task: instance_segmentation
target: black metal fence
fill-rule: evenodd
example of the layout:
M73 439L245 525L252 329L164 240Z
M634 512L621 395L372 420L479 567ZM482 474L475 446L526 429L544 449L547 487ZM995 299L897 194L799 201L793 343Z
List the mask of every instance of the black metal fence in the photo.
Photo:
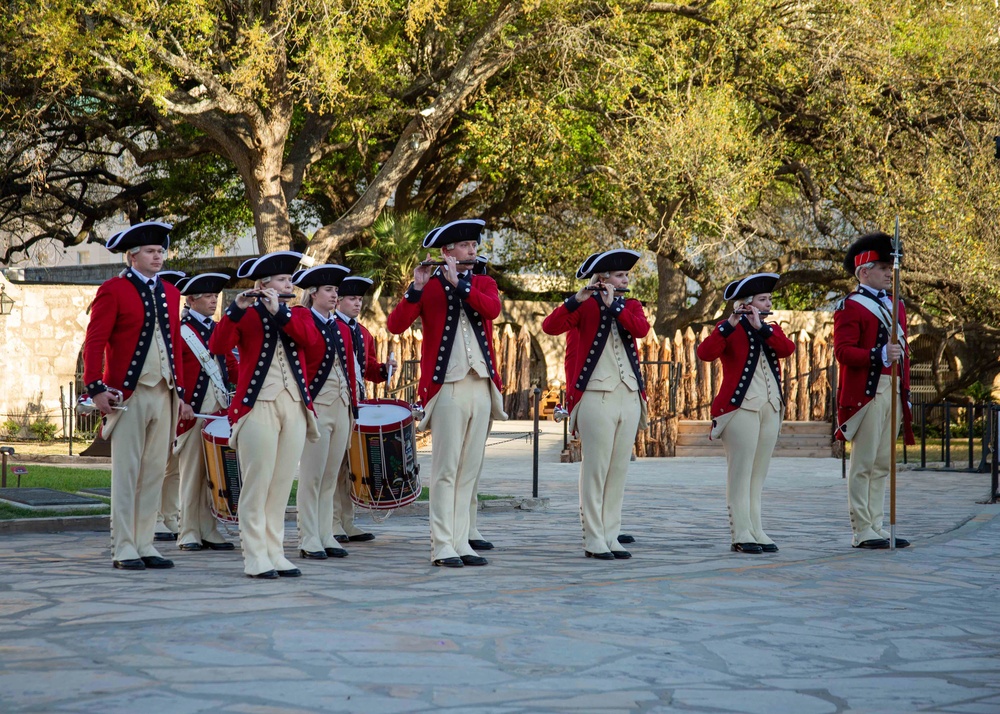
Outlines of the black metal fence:
M990 470L991 449L995 428L994 422L998 406L989 403L975 404L959 404L948 402L913 404L913 426L917 447L903 447L903 463L915 462L915 455L909 452L914 448L918 449L920 468L928 468L929 463L935 464L934 468L945 470L986 472Z

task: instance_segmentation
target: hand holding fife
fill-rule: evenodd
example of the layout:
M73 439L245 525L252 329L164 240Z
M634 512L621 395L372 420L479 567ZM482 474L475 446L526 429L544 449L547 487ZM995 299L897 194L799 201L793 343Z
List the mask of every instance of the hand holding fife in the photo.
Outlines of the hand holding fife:
M237 307L244 310L248 309L252 305L254 301L254 297L248 297L245 292L237 295L235 300Z
M266 308L272 315L275 315L279 307L278 291L274 288L266 288L261 291L264 295L260 298Z
M443 273L446 279L453 287L457 287L458 281L458 271L456 258L445 254L443 257L445 264L442 268Z
M432 273L432 268L427 265L422 265L418 264L414 270L414 288L417 290L423 290L430 278ZM431 256L429 252L427 255L427 261L431 261Z

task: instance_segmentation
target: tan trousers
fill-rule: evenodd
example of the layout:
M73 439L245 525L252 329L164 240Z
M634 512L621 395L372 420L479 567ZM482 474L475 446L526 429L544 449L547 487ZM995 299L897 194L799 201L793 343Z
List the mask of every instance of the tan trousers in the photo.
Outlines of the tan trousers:
M335 504L340 488L338 480L351 434L351 419L350 408L339 400L332 404L316 406L321 437L317 442L306 443L299 466L299 481L297 493L298 525L301 549L311 552L322 551L326 548L340 548L334 536L337 532L334 522L336 510Z
M475 483L472 490L471 496L469 518L470 523L469 530L469 540L486 540L479 531L477 525L478 503L479 484L482 472L482 465L485 461L484 459L481 463L480 470L476 477ZM487 434L487 438L493 427L493 419L491 418L488 425Z
M780 413L769 403L765 403L758 412L737 408L720 436L727 454L727 488L726 493L732 543L748 543L769 544L774 543L763 530L761 520L761 497L771 458L778 436L782 421Z
M111 437L112 466L111 509L112 531L112 558L119 561L160 555L153 545L153 536L174 423L172 393L166 382L160 381L155 387L140 386L128 400L128 409L121 414Z
M281 391L274 401L258 401L240 425L235 446L243 479L239 505L239 522L246 574L257 574L274 569L289 570L295 567L284 555L283 546L285 512L296 467L301 457L306 438L307 422L304 403L294 400L287 391Z
M178 437L178 453L174 457L179 465L181 511L178 544L194 543L199 544L203 541L215 543L224 543L225 539L218 529L218 524L211 508L211 489L204 457L202 429L206 420L198 419L191 429Z
M881 375L875 396L867 408L853 440L848 477L849 510L853 534L853 546L868 540L888 538L888 532L883 530L884 512L884 499L891 462L891 444L898 436L902 418L902 403L897 392L897 417L895 425L891 425L891 378L887 375Z
M584 548L587 552L598 553L624 549L617 541L621 526L621 513L628 467L641 415L641 395L622 386L610 392L585 391L576 409L576 426L580 435L582 456L579 489Z
M482 464L492 408L490 381L471 373L458 382L445 383L435 397L432 426L432 467L429 504L432 552L431 560L476 554L468 544L470 503L475 494L476 483Z
M355 504L351 498L351 473L348 461L345 457L337 479L337 483L333 501L333 532L337 535L355 536L366 532L354 525L355 513Z
M178 533L180 527L181 511L180 494L180 470L178 460L172 449L168 453L168 459L161 489L160 500L154 533Z

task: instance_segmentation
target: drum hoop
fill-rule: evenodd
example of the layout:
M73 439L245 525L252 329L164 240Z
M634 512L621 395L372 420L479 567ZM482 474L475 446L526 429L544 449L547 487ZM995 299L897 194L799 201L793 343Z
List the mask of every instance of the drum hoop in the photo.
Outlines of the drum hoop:
M354 430L363 433L371 434L376 433L380 434L388 431L401 430L413 422L413 419L410 405L405 401L393 399L373 399L369 400L363 400L358 402L359 409L364 406L396 406L406 410L407 415L402 419L391 423L376 425L359 424L356 420L354 423Z

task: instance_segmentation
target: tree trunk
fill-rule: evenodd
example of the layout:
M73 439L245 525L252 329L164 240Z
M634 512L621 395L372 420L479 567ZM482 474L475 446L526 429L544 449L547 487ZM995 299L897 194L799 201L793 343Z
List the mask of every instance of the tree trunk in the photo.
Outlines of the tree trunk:
M668 256L657 254L658 285L657 310L654 331L660 335L671 335L677 330L682 330L692 324L705 322L715 310L719 292L714 286L703 284L702 291L693 305L688 306L687 277Z
M257 156L257 160L253 166L250 180L245 179L248 197L253 212L258 249L262 254L276 251L289 250L291 246L291 228L288 216L288 207L282 185L281 174L283 164L282 149L284 142L284 135L280 141L275 141Z

